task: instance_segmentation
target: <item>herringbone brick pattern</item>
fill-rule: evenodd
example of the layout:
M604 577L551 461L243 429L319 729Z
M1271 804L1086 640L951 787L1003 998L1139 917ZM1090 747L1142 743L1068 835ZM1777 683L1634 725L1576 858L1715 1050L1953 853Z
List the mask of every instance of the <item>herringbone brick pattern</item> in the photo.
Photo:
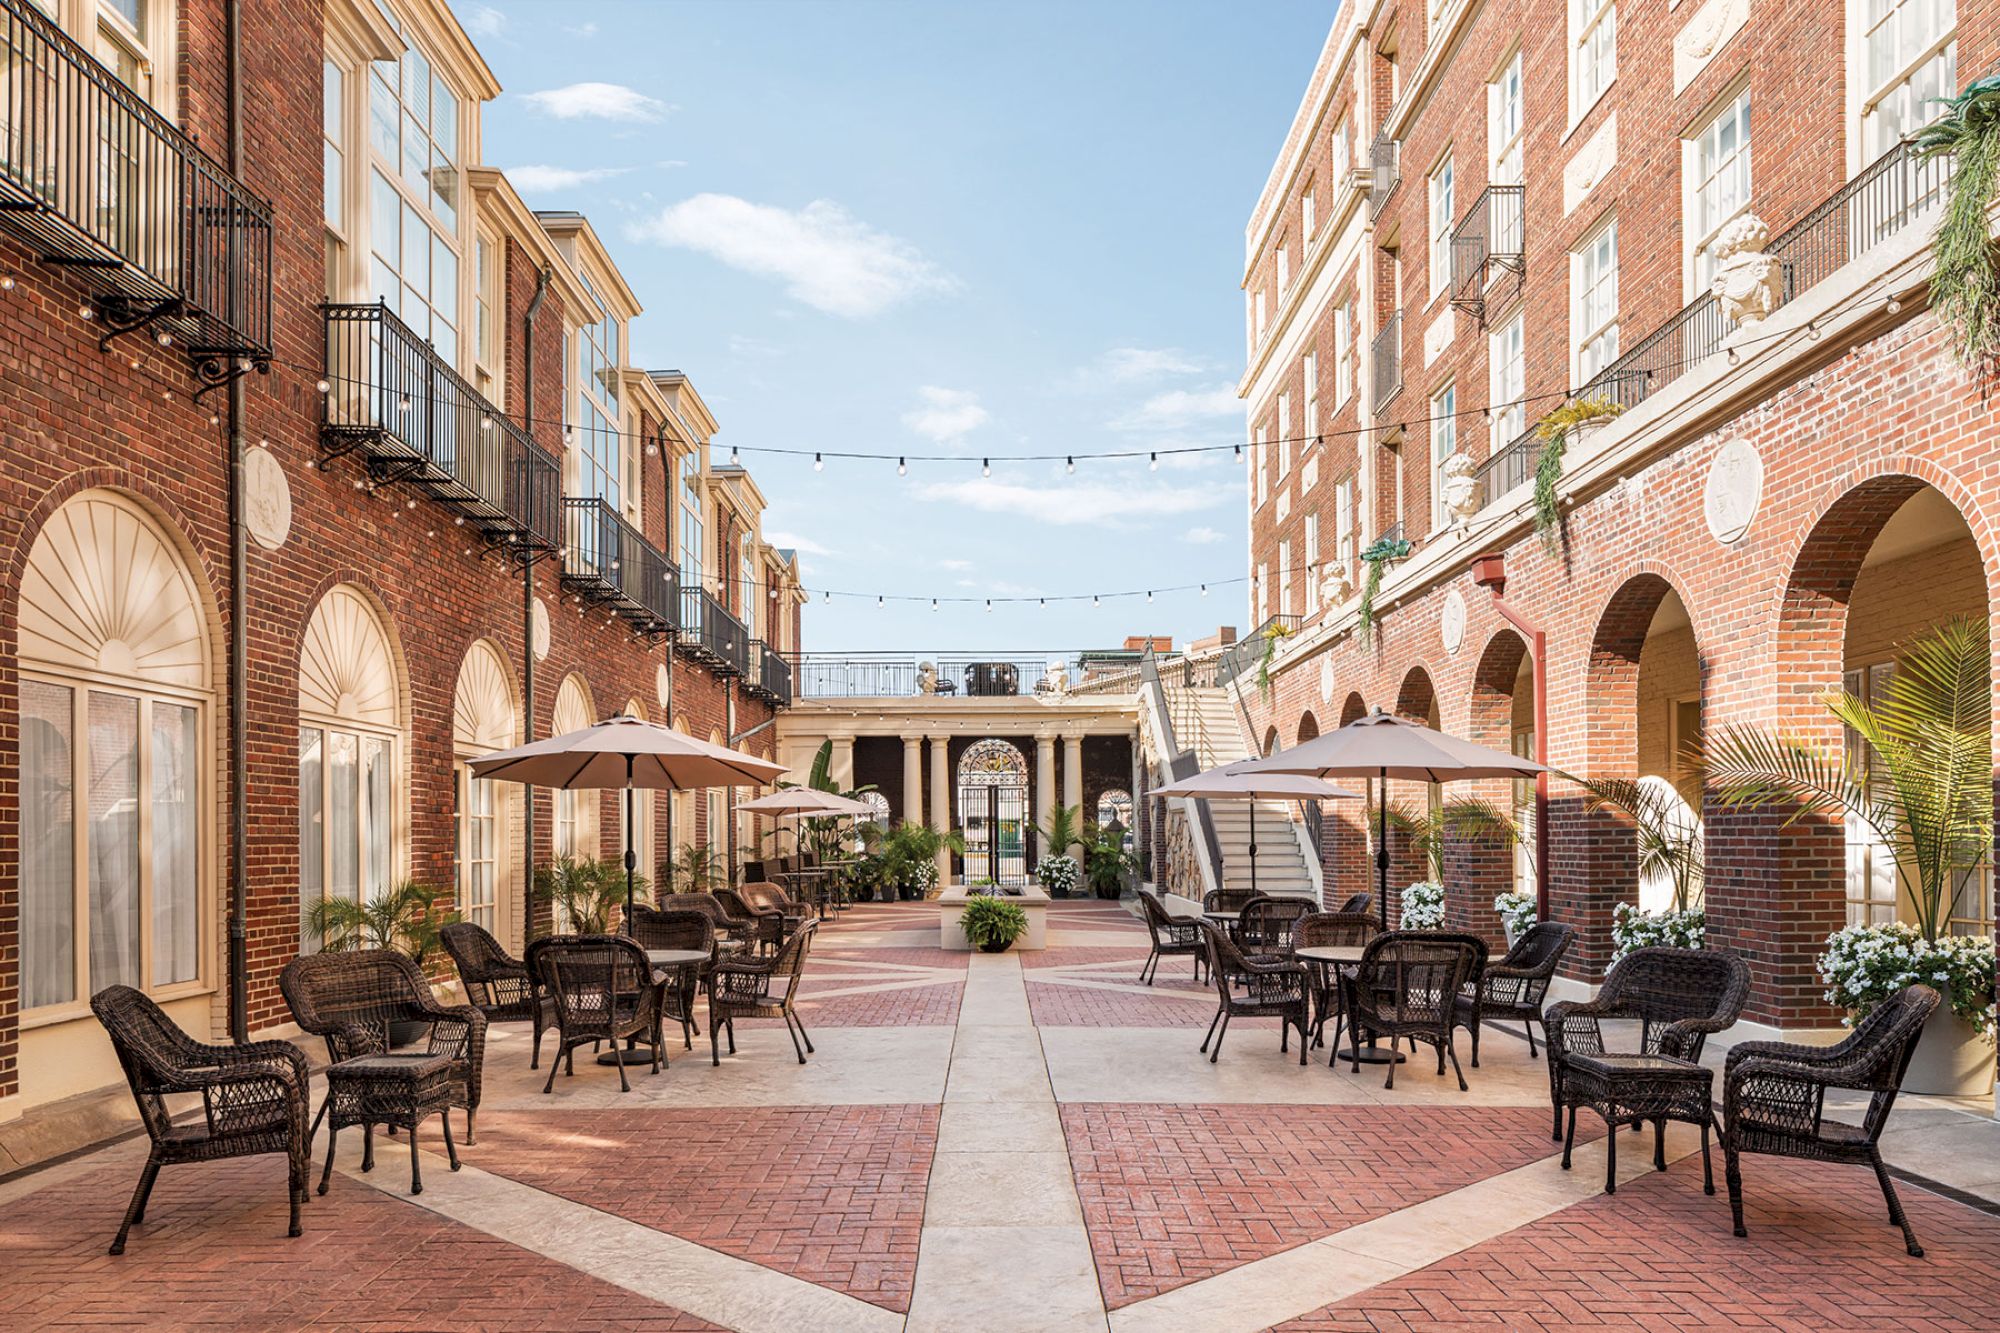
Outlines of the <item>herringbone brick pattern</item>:
M807 974L812 977L822 963L833 962L840 965L832 971L843 972L857 970L866 965L914 966L952 969L962 972L966 970L970 956L969 951L953 951L936 947L904 946L867 947L837 943L839 935L831 934L817 938L807 964Z
M137 1176L137 1164L105 1169L24 1196L0 1210L0 1327L18 1330L52 1328L268 1330L317 1326L379 1330L706 1330L716 1327L337 1174L327 1196L315 1196L302 1213L303 1236L287 1239L283 1159L272 1157L166 1169L123 1257L105 1254ZM408 1175L406 1159L392 1146L375 1170Z
M1400 1108L1227 1105L1186 1106L1078 1104L1063 1107L1062 1119L1107 1306L1120 1306L1315 1239L1550 1155L1545 1110L1524 1108Z
M847 1106L830 1107L610 1110L546 1117L527 1112L491 1111L481 1116L478 1146L466 1150L467 1160L495 1174L894 1310L907 1311L939 1114L937 1106Z
M1746 1162L1748 1239L1734 1238L1726 1196L1701 1193L1698 1160L1683 1160L1663 1175L1654 1174L1399 1279L1280 1326L1286 1330L1403 1330L1474 1324L1513 1330L1623 1329L1920 1330L1993 1330L2000 1321L2000 1220L1907 1185L1900 1192L1928 1255L1909 1258L1867 1170L1749 1158Z

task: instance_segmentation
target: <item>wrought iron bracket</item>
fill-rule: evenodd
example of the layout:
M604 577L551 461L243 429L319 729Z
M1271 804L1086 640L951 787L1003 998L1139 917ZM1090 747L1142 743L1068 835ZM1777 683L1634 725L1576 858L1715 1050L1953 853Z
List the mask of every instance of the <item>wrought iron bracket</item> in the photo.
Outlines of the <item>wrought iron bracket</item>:
M216 353L202 355L196 362L194 370L200 385L191 396L198 403L205 395L250 373L269 374L270 362L267 358L238 358Z
M180 313L184 305L178 297L172 297L150 303L141 303L121 294L110 294L97 299L94 304L99 322L104 331L98 343L100 353L108 352L113 342L123 334L143 330L159 320L172 317Z

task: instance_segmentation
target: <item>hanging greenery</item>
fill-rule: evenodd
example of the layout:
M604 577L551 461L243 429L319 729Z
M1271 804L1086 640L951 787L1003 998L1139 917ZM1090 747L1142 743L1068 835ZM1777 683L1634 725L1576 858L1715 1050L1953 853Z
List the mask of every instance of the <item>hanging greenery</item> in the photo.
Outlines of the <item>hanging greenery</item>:
M1264 632L1265 646L1254 681L1261 693L1269 694L1271 688L1270 670L1277 654L1279 642L1293 632L1290 627L1280 622L1269 625Z
M1616 417L1624 408L1610 397L1595 395L1565 402L1548 413L1537 423L1536 434L1542 442L1537 455L1534 480L1533 507L1534 528L1546 548L1553 553L1560 544L1560 509L1558 491L1569 437L1578 427Z
M1930 290L1932 307L1951 334L1956 356L1967 368L1988 368L2000 351L2000 285L1996 285L1987 216L2000 183L2000 75L1976 81L1946 104L1944 114L1915 137L1916 150L1925 158L1949 157L1952 170L1946 209L1933 241L1934 267Z
M1384 537L1378 539L1362 551L1361 558L1367 566L1358 611L1359 630L1362 641L1367 641L1372 632L1374 599L1380 587L1384 565L1390 561L1406 558L1413 549L1411 541L1396 537Z

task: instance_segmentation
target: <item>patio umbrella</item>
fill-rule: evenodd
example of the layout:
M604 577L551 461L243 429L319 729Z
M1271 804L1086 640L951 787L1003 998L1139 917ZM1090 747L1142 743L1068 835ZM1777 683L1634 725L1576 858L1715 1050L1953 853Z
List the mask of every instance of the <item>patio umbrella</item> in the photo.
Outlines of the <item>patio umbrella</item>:
M785 766L691 737L668 727L619 714L585 728L484 756L467 765L474 777L518 782L557 789L623 789L627 800L633 788L680 791L722 786L761 786L785 772ZM636 858L629 812L625 822L626 924L630 932Z
M799 824L807 814L817 817L873 815L873 807L857 800L807 787L790 787L738 805L738 811L774 814L792 813L795 817L794 838L795 852L799 843Z
M1256 893L1256 841L1255 801L1259 799L1286 799L1309 800L1345 798L1360 799L1358 794L1335 786L1318 777L1303 774L1251 771L1248 761L1240 761L1197 774L1151 792L1158 797L1183 797L1201 800L1244 800L1250 802L1250 838L1249 853L1252 892Z
M1548 770L1537 762L1451 736L1378 709L1340 728L1263 759L1245 761L1240 767L1261 774L1301 774L1319 777L1360 776L1439 783L1492 778L1531 778ZM1379 911L1386 930L1388 865L1386 791L1378 809L1377 863Z

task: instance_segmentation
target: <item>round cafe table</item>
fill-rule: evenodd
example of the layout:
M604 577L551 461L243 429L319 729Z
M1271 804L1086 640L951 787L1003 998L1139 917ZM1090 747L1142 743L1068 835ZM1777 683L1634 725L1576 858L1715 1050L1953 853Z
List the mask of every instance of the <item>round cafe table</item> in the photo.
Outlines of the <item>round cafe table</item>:
M1352 968L1359 964L1365 952L1365 946L1350 946L1332 945L1298 947L1294 952L1295 959L1302 962L1323 964L1335 969ZM1353 1023L1349 1021L1350 1048L1349 1057L1366 1064L1402 1063L1406 1057L1399 1052L1381 1050L1372 1036L1367 1047L1357 1049L1357 1034Z
M708 951L680 949L645 950L648 962L654 973L655 984L663 986L671 982L674 974L682 968L709 962L712 955ZM637 1039L632 1039L623 1048L615 1046L598 1054L595 1061L601 1065L632 1064L650 1063L651 1054L637 1050Z

